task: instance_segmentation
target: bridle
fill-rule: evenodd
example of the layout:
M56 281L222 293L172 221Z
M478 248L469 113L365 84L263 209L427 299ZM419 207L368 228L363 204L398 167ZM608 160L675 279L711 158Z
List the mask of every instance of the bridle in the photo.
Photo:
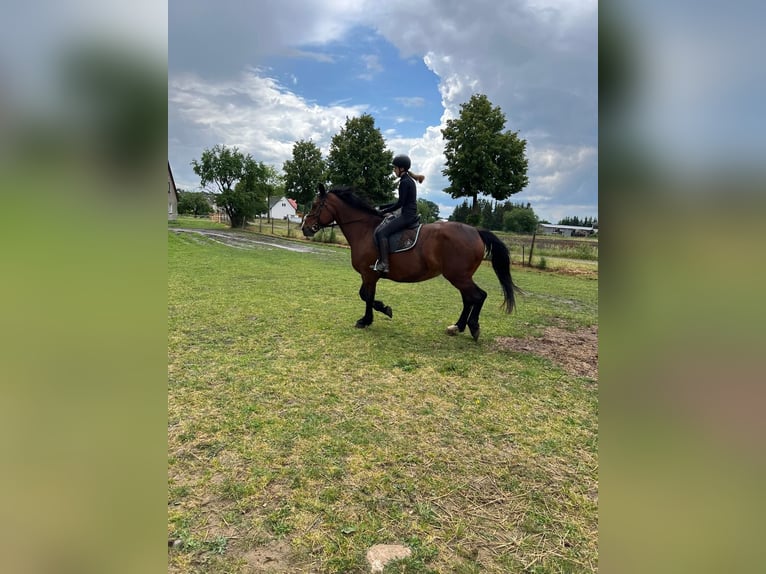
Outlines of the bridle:
M320 218L322 210L324 207L327 200L327 193L321 197L319 205L317 206L315 218L315 223L309 228L312 233L317 233L320 229L328 227L333 227L338 224L333 221L328 224L324 225L320 224ZM311 214L309 212L309 217Z

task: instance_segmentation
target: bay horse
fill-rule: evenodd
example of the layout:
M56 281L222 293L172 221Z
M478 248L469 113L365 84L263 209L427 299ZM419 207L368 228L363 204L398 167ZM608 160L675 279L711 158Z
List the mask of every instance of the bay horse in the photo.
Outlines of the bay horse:
M361 275L362 283L359 295L366 305L365 314L356 323L356 328L365 328L373 323L373 309L393 318L392 308L375 299L376 285L379 279L383 278L398 282L419 282L442 275L461 293L463 309L457 322L447 328L447 334L463 333L467 324L474 339L478 340L480 332L479 316L487 294L473 280L473 276L486 255L491 256L493 268L503 289L505 311L510 314L515 306L514 292L521 292L511 279L509 251L503 242L491 232L457 222L439 222L422 225L417 241L412 249L396 252L396 245L391 241L390 270L384 277L370 267L377 261L378 251L372 234L383 219L383 215L357 195L353 187L334 187L328 191L321 184L310 211L302 223L303 235L310 237L323 228L337 224L350 245L352 266Z

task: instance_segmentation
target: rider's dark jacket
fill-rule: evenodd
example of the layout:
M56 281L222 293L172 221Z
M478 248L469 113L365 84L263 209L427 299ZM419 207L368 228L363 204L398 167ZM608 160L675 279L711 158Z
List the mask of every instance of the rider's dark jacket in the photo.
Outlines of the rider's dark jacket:
M383 214L392 212L400 208L402 209L401 214L402 223L413 223L417 217L417 199L416 184L407 171L400 178L398 193L398 199L396 202L382 206L380 210Z

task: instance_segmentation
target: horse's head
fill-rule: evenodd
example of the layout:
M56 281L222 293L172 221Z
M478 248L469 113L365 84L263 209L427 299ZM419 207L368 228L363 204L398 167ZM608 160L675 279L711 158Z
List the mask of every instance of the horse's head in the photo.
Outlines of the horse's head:
M310 210L304 219L302 229L304 236L309 237L313 236L320 229L329 225L334 221L335 217L326 206L328 195L324 185L319 183L318 192Z

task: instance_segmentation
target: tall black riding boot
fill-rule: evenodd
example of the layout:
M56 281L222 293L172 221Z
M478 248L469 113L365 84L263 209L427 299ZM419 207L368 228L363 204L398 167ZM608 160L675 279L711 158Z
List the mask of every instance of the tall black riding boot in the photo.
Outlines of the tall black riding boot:
M389 269L389 246L387 237L381 237L379 241L379 253L380 255L379 262L376 267L376 270L381 273L388 273Z

